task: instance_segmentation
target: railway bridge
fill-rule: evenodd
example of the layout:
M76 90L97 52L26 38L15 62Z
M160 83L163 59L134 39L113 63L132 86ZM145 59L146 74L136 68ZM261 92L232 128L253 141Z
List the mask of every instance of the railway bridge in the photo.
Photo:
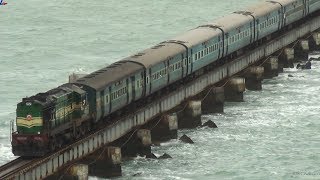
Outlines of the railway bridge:
M177 138L177 130L181 128L193 128L201 125L201 114L208 113L223 112L223 107L224 101L242 101L244 89L253 90L261 90L261 79L274 77L286 67L292 67L294 56L298 53L304 55L309 49L317 48L320 43L320 33L316 31L320 28L320 16L315 16L285 32L278 33L278 36L274 36L266 42L258 44L253 48L247 50L239 56L236 56L224 63L184 84L168 94L164 95L136 110L127 114L115 118L113 122L102 126L98 130L71 144L43 157L31 159L18 158L0 167L0 179L15 179L19 180L40 179L66 179L70 178L85 179L89 176L108 177L121 175L121 165L122 157L126 156L145 155L151 158L156 158L151 152L151 144L173 138Z

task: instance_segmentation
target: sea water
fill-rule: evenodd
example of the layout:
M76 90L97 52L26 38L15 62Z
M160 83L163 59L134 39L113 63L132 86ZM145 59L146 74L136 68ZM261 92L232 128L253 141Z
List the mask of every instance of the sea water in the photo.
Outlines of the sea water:
M191 29L259 1L257 0L201 0L196 1L178 0L147 0L126 1L122 0L96 1L91 0L83 1L67 0L63 1L21 0L7 0L8 4L0 7L0 153L0 166L15 158L11 152L10 139L10 121L15 119L16 104L24 97L45 91L67 82L69 73L89 73L130 55ZM279 76L269 80L263 80L263 91L245 91L243 103L225 103L224 113L203 116L202 121L213 120L217 125L218 129L200 128L188 130L179 130L178 136L185 134L192 138L195 144L185 144L175 139L151 148L157 156L168 153L173 159L157 160L140 157L122 163L123 176L116 179L320 179L319 138L320 122L319 118L320 102L320 62L313 62L311 70L286 69ZM99 179L94 176L89 179Z

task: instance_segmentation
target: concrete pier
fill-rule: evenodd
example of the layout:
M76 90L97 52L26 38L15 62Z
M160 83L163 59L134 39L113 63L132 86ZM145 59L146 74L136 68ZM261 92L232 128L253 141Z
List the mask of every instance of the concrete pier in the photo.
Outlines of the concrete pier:
M152 142L157 142L166 141L172 139L177 139L178 122L178 118L176 113L175 113L168 115L169 114L165 114L160 120L161 121L155 122L158 124L153 125L152 123L153 126L151 130L151 134Z
M140 129L132 133L133 132L131 132L121 139L120 144L118 141L117 143L118 145L118 142L121 147L121 152L123 157L137 157L135 156L140 155L142 156L151 154L151 145L152 143L151 138L151 134L150 130L146 129ZM121 144L122 142L122 146Z
M278 63L279 71L280 72L283 72L283 68L292 68L294 67L293 60L294 62L295 53L295 49L291 48L284 48L282 52L278 58L279 58L278 61L279 59ZM281 70L282 68L282 71Z
M223 113L224 107L225 96L224 95L224 87L214 87L210 88L203 100L202 99L201 106L202 114L221 113Z
M278 57L274 56L270 57L264 62L262 66L264 67L263 79L267 79L272 78L276 76L278 76ZM283 72L283 69L282 70Z
M59 179L68 180L88 180L88 165L84 164L74 164L64 169L63 171L59 171L59 172L54 174L54 175L49 176L46 178L43 179L48 180L55 180Z
M184 128L194 128L201 125L201 115L202 111L201 110L201 101L190 101L182 107L184 107L184 109L179 112L177 112L178 118L178 127L179 129Z
M89 175L91 176L95 176L101 178L107 178L120 176L122 175L121 162L122 158L121 153L121 148L117 147L115 147L109 146L111 147L106 147L96 153L95 153L87 158L87 160L92 160L90 161L92 162L88 161L89 167Z
M261 82L263 78L264 71L264 67L258 66L252 66L254 67L249 67L245 73L245 85L248 90L262 90L262 84Z
M312 33L312 34L309 39L309 50L313 51L318 50L320 50L319 45L320 47L320 32L316 32Z
M87 180L88 178L88 165L84 164L76 164L72 165L69 169L68 171L67 169L67 175L63 177L63 179L68 180Z
M224 90L225 94L225 101L234 102L242 102L243 100L243 93L245 90L245 80L246 79L237 77L238 78L232 78L228 81Z
M297 45L295 47L294 53L295 57L300 58L304 60L306 60L308 56L309 46L309 40L305 39L301 39L303 40L298 41Z

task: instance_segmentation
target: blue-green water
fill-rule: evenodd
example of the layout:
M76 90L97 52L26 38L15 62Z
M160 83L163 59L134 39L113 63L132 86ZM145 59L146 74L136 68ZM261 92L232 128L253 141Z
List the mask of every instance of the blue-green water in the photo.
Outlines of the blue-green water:
M80 73L88 73L136 52L172 37L180 33L251 4L259 0L228 0L224 1L212 0L191 1L183 0L147 0L125 1L121 0L97 1L89 0L81 2L73 0L58 1L22 0L7 0L8 5L0 7L0 162L0 166L14 158L11 152L9 136L10 130L10 120L15 119L15 105L21 98L56 87L60 84L67 82L67 76L73 72ZM172 140L159 147L153 147L153 152L158 155L169 153L174 158L163 160L151 160L141 157L123 163L123 175L120 179L320 179L320 161L319 157L320 147L319 138L320 122L318 115L320 108L320 63L314 63L313 69L309 71L304 71L288 69L278 77L263 82L263 90L259 92L245 91L245 103L226 103L224 114L211 115L203 117L204 121L211 119L218 125L218 129L199 128L192 130L179 131L179 135L186 134L196 141L194 145L184 144L176 140ZM294 77L287 77L290 73Z

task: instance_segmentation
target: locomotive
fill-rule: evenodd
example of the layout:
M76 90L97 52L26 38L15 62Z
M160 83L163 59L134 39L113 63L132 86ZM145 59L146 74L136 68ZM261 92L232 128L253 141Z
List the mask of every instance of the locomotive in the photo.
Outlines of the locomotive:
M320 0L274 0L262 2L243 10L235 12L212 22L207 23L131 56L121 60L81 78L72 83L68 83L48 91L24 99L17 105L16 116L17 131L12 133L12 151L15 156L42 156L70 142L83 136L90 131L93 126L112 114L133 103L151 95L185 78L191 78L202 73L203 67L218 65L222 60L242 53L243 49L269 39L276 32L287 29L304 18L314 13L320 9Z

